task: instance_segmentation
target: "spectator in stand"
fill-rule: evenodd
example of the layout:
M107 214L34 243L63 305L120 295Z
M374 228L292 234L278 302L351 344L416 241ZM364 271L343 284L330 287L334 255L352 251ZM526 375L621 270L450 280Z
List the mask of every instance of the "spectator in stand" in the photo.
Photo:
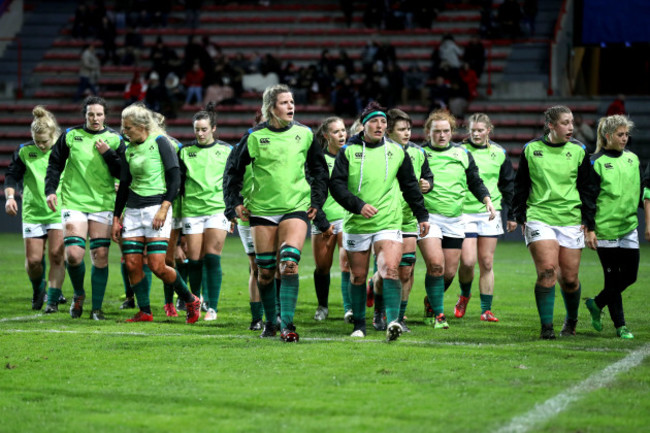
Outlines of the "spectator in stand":
M140 59L141 53L144 47L143 37L142 34L137 31L135 27L131 26L125 35L124 40L124 47L125 51L124 55L122 59L122 65L138 65Z
M161 76L166 77L169 73L173 71L177 74L181 73L180 68L182 61L178 56L173 48L168 47L163 41L162 37L158 35L155 45L151 48L149 56L152 63L152 69L156 71Z
M469 99L470 97L467 85L463 80L456 76L450 83L449 111L458 119L463 119L469 104Z
M81 62L79 74L79 84L74 100L78 101L86 90L90 90L92 95L97 95L97 89L95 85L99 79L101 63L95 52L95 48L93 44L86 44L81 55Z
M349 77L345 77L342 81L338 82L332 96L332 103L334 106L334 110L337 115L353 117L357 115L357 113L361 111L361 102L358 93Z
M522 17L522 14L520 6L517 0L504 0L504 2L499 6L497 14L497 21L499 25L501 36L511 39L515 39L521 35L521 30L520 25Z
M354 2L350 0L340 0L340 6L344 16L347 28L350 28L352 24L353 15L354 9Z
M576 139L585 144L590 154L595 150L595 141L596 135L594 131L589 124L585 123L581 114L577 113L574 113L574 128L573 135Z
M352 73L354 68L353 66L353 62L350 58L346 50L342 48L339 52L339 57L335 61L335 65L337 66L341 65L344 67L347 74L351 74Z
M459 72L460 79L463 81L467 88L468 98L469 102L478 96L478 91L477 89L479 82L478 76L474 70L470 68L469 64L466 61Z
M368 0L366 3L366 9L364 13L363 18L364 24L366 28L371 28L384 29L385 27L386 5L384 0Z
M159 26L165 28L167 27L169 14L171 13L172 7L172 0L158 0L153 2L152 7L153 11L152 22L155 26Z
M183 59L184 65L184 72L191 70L195 62L198 61L202 69L209 70L205 65L211 61L205 47L201 43L201 37L198 35L188 35L188 41L184 49L184 55Z
M605 116L620 115L627 115L625 104L625 97L623 94L619 94L615 100L609 105Z
M524 0L522 9L523 13L522 21L527 32L529 37L533 37L535 34L535 24L536 18L538 11L538 0Z
M141 101L144 99L147 89L147 84L142 78L139 71L135 70L132 79L126 84L124 94L124 108L130 105L135 102Z
M398 104L401 99L403 88L404 90L404 71L393 61L387 63L385 75L388 81L387 96L387 105L392 107Z
M191 70L186 73L184 85L187 89L187 94L185 103L189 105L193 99L196 99L196 104L198 105L202 104L203 98L203 81L205 74L201 68L199 62L195 61Z
M90 32L89 28L90 18L90 14L86 5L86 4L82 2L77 7L75 11L75 15L73 23L72 34L73 38L79 38L84 39L88 37Z
M166 94L166 97L161 107L161 112L165 117L173 119L177 118L177 112L180 106L183 102L185 98L185 90L180 83L180 79L174 72L170 72L165 79L164 86Z
M430 89L430 105L429 110L430 112L441 108L445 108L449 105L450 91L449 84L445 82L444 76L438 75Z
M150 27L151 25L150 3L155 3L148 0L132 0L131 5L131 13L130 13L132 25L136 27Z
M468 63L470 68L475 71L477 78L480 78L484 70L486 58L485 48L480 39L477 35L472 35L467 45L465 46L464 51L463 60Z
M109 59L115 66L119 63L117 54L115 41L116 37L116 27L114 22L105 15L101 20L101 21L97 31L97 38L101 41L103 48L103 54L101 60L101 65L104 65Z
M200 11L202 0L185 0L186 22L187 25L194 29L198 28L200 19Z
M426 74L419 68L418 64L413 62L405 72L403 77L402 100L402 104L407 105L411 96L412 98L415 93L419 99L420 104L425 105L427 97L426 86Z
M456 44L454 39L451 34L445 34L442 39L439 49L439 54L441 63L446 62L450 68L456 71L460 69L461 63L461 58L463 54L463 50Z
M164 87L160 81L159 74L155 71L150 73L144 100L146 107L153 111L160 112L162 103L166 97L166 93Z

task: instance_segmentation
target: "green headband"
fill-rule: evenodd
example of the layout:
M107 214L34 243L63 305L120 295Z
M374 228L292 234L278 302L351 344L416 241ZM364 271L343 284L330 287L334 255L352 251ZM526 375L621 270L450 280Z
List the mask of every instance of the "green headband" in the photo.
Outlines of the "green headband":
M364 117L362 121L362 125L365 125L371 118L379 116L386 118L386 114L384 112L380 111L375 111L368 114L368 115Z

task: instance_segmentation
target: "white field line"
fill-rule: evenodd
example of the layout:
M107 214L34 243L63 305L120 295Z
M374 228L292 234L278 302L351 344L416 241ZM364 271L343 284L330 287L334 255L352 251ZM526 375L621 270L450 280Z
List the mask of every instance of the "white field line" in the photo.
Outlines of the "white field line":
M59 329L0 329L0 333L38 333L92 335L123 336L164 337L184 337L214 339L251 339L257 341L260 335L256 332L252 332L239 334L210 334L210 335L180 332L176 333L172 333L168 332L162 333L135 331L116 331ZM454 341L443 342L434 340L425 341L419 340L400 339L396 344L401 344L421 346L457 346L478 348L505 347L520 346L520 343L497 344L489 343L473 343ZM354 338L346 336L336 337L301 337L299 341L308 342L323 342L364 343L368 344L377 343L386 343L382 333L376 333L381 338ZM583 348L577 347L573 347L573 349L582 351L609 352L616 352L616 349L595 348L587 347ZM28 316L20 318L13 318L10 320L21 320L38 317L39 316ZM556 345L547 347L560 348L566 348L563 346ZM629 352L629 349L621 349L620 352Z
M616 380L618 375L626 372L639 365L644 359L650 355L650 343L632 352L621 360L596 373L574 386L560 393L541 404L537 405L527 413L513 418L508 424L498 429L496 433L524 433L540 427L566 409L572 403L581 399L589 393L605 387Z

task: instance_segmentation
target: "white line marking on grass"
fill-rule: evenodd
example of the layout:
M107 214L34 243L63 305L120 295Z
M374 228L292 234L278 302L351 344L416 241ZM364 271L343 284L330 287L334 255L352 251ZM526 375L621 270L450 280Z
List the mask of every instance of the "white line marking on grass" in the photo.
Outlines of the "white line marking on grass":
M42 314L34 314L36 315L24 316L20 317L16 317L6 318L0 319L0 323L1 322L20 321L25 320L37 318L42 316Z
M520 416L514 418L506 425L497 430L497 433L524 433L536 428L553 418L568 407L572 403L579 400L589 393L595 391L608 385L614 381L618 375L624 373L637 366L647 357L650 355L650 345L646 345L632 352L620 361L610 365L603 370L594 374L578 384L538 405L528 412Z

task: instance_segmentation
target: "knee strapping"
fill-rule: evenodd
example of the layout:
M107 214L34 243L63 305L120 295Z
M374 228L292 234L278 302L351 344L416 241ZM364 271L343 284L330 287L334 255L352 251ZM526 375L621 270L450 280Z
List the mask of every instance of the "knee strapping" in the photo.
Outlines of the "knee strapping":
M95 238L90 240L90 249L92 250L103 247L107 247L106 248L110 247L111 240L108 238Z
M297 264L300 262L301 254L300 250L294 247L286 245L281 248L280 253L280 258L281 262L293 262Z
M400 267L404 267L413 266L416 262L416 256L415 252L411 252L413 253L406 253L402 255L401 261L399 265Z
M123 255L132 254L138 254L142 255L144 251L144 243L137 241L123 241L122 246L122 251Z
M167 254L168 242L167 240L161 240L157 241L147 242L147 254Z
M85 239L81 237L71 236L64 238L64 243L65 247L72 246L78 246L84 249L85 249Z
M259 268L264 269L275 269L277 265L276 252L268 252L255 255L255 262Z

